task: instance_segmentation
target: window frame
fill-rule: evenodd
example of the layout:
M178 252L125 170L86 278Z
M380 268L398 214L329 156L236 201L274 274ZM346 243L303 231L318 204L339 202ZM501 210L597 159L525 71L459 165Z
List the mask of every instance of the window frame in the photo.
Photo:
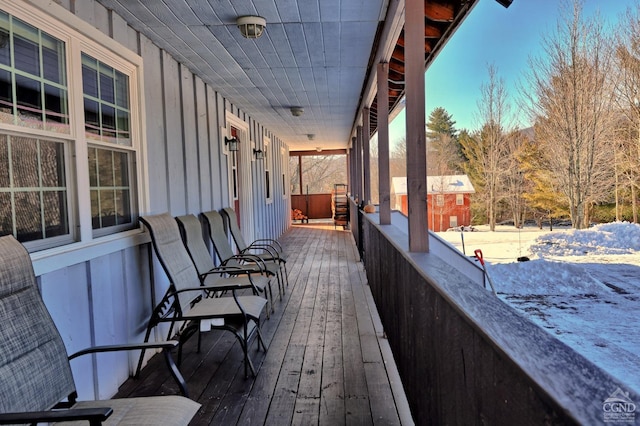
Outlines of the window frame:
M266 204L270 204L273 203L273 195L274 189L273 185L272 160L271 138L265 136L263 139L263 152L264 174L265 196Z
M460 193L457 193L456 196L456 204L457 206L461 206L464 205L464 194Z
M288 185L288 181L287 177L289 173L288 172L289 163L288 160L288 155L287 151L285 147L280 147L280 155L281 157L280 162L282 165L282 171L281 175L282 179L282 199L285 200L289 197L287 190ZM302 194L302 188L300 188L301 192Z
M91 256L91 251L102 252L104 247L98 249L96 243L103 243L109 246L122 247L122 240L131 241L139 239L135 236L142 232L136 221L137 215L145 211L149 203L145 130L144 126L143 61L140 56L52 1L41 4L26 3L20 0L0 0L0 9L64 42L67 88L69 124L69 134L37 129L29 129L13 124L0 124L0 132L63 142L65 146L65 160L68 197L69 237L63 242L46 239L25 242L26 249L39 254L31 256L46 263L47 257L88 249L86 256ZM85 126L82 81L82 53L86 53L123 73L129 77L130 120L129 125L131 146L119 145L87 139L84 133ZM88 146L118 151L129 151L130 205L131 223L124 227L115 226L103 228L104 232L93 232L89 181ZM76 263L77 256L68 256L69 262ZM58 262L58 268L65 265Z

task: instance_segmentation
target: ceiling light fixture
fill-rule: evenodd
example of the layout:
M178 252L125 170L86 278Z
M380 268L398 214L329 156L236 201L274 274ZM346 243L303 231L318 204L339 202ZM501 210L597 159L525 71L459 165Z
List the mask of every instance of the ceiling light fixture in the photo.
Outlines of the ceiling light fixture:
M296 117L297 117L301 116L304 112L304 109L301 107L296 106L290 108L291 114Z
M248 16L241 16L236 19L236 24L244 38L258 39L263 33L266 26L266 22L265 18L258 16L246 15Z
M315 134L307 134L308 141L309 140L311 141L315 139Z

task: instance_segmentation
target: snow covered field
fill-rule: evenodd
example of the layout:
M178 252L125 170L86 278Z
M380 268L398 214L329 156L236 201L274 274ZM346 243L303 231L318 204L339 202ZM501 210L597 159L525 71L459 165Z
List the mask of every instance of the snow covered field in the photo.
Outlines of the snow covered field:
M444 232L437 234L461 250L463 237L465 254L472 255L475 249L481 249L490 275L500 298L619 380L621 389L640 393L640 225L626 223L602 224L586 230L555 229L551 232L534 228L525 228L519 231L512 226L500 227L494 232L488 231L488 227L477 227L478 232ZM516 262L521 255L531 258L529 262Z

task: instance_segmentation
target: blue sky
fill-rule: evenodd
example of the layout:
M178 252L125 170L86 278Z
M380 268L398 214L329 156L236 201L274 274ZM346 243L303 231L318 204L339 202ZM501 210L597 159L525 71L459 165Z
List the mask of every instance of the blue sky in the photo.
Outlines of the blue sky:
M517 84L528 65L528 57L540 55L542 32L554 30L559 15L558 6L561 0L514 0L510 8L505 8L494 0L481 0L426 72L426 113L427 117L435 107L444 107L456 122L456 128L474 130L478 128L476 116L477 102L480 97L480 86L488 80L487 64L496 65L498 76L504 80L509 97L513 102L517 95ZM634 4L635 0L584 0L584 13L591 16L597 9L610 24L614 24L627 7ZM405 114L403 110L390 125L390 140L392 144L404 137Z

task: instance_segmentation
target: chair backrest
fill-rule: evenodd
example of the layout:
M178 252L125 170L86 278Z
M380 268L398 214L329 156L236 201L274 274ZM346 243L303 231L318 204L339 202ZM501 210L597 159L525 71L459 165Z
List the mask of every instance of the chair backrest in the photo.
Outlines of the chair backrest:
M47 410L70 395L75 393L75 387L64 344L38 290L31 260L27 250L12 236L0 237L0 413Z
M146 226L150 233L155 252L174 289L179 290L187 288L197 288L200 284L199 275L183 243L176 220L168 213L140 217L140 221ZM199 291L180 292L178 299L183 314L189 311L192 302L201 295Z
M230 206L221 210L222 214L225 218L229 229L233 239L239 251L243 251L249 246L244 239L241 231L238 225L237 221L237 217L234 210Z
M196 216L189 214L190 215L179 216L175 218L181 231L183 241L192 260L199 274L205 274L216 266L204 242L201 223Z
M224 261L234 256L234 253L224 229L224 223L221 215L216 211L203 212L202 214L207 222L209 230L209 234L217 254L220 260ZM234 266L240 262L230 262L230 266Z

